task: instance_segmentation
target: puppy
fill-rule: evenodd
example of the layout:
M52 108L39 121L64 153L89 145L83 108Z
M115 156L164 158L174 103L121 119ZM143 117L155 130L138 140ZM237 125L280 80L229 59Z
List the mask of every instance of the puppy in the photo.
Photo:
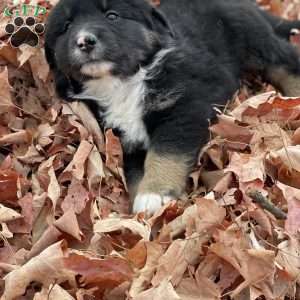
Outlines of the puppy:
M45 50L48 62L54 73L57 91L61 97L69 100L80 99L91 104L101 120L103 126L112 128L119 134L124 150L126 176L133 203L133 212L147 211L153 213L167 202L178 197L183 193L188 175L197 157L200 146L206 142L208 136L207 121L213 117L212 104L223 104L232 97L239 87L240 79L248 72L259 74L267 81L271 83L286 96L300 96L300 65L297 51L287 42L292 27L300 28L300 21L289 22L270 15L260 10L252 0L212 0L208 1L188 0L162 0L160 8L156 9L144 0L61 0L52 11L47 23Z

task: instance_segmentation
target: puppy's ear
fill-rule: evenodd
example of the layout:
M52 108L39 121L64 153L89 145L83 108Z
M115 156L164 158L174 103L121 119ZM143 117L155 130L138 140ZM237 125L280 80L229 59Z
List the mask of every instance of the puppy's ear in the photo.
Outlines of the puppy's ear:
M55 84L56 91L57 95L63 99L68 100L70 92L71 94L72 92L72 87L69 78L66 77L62 72L55 68L53 71Z
M51 70L55 69L56 68L55 57L53 49L50 48L46 40L45 43L45 45L44 50L45 48L45 53L46 59L49 65Z
M69 79L57 68L54 51L53 50L46 42L45 45L45 53L46 59L53 73L54 77L55 86L57 95L63 99L67 99L71 86Z
M153 7L152 10L152 16L154 29L159 33L164 35L167 34L174 38L175 36L175 32L174 32L172 27L166 17L162 12L157 9Z

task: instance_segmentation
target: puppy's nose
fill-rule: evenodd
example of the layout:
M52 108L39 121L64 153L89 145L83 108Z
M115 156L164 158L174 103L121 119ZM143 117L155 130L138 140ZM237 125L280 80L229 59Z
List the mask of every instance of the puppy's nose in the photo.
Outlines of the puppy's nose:
M77 44L78 48L82 51L86 51L88 52L92 50L95 46L97 42L97 37L93 34L89 33L85 33L85 34L80 36L77 40Z

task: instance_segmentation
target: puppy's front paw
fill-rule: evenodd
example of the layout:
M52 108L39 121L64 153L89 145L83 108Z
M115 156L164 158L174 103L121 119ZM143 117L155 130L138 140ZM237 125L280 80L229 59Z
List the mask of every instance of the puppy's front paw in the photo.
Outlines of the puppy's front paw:
M155 193L145 193L141 194L141 193L135 197L133 205L133 212L135 213L146 212L146 213L151 215L153 214L165 204L172 200L174 198L173 197L166 195L162 195Z

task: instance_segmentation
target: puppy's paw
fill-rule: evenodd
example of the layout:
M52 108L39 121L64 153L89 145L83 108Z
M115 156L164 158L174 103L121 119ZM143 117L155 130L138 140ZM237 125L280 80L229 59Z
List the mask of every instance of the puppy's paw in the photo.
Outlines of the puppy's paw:
M145 193L141 194L141 193L135 197L133 205L133 212L135 213L146 212L146 213L151 215L153 214L165 204L171 201L174 197L173 197L166 195L162 195L155 193Z

